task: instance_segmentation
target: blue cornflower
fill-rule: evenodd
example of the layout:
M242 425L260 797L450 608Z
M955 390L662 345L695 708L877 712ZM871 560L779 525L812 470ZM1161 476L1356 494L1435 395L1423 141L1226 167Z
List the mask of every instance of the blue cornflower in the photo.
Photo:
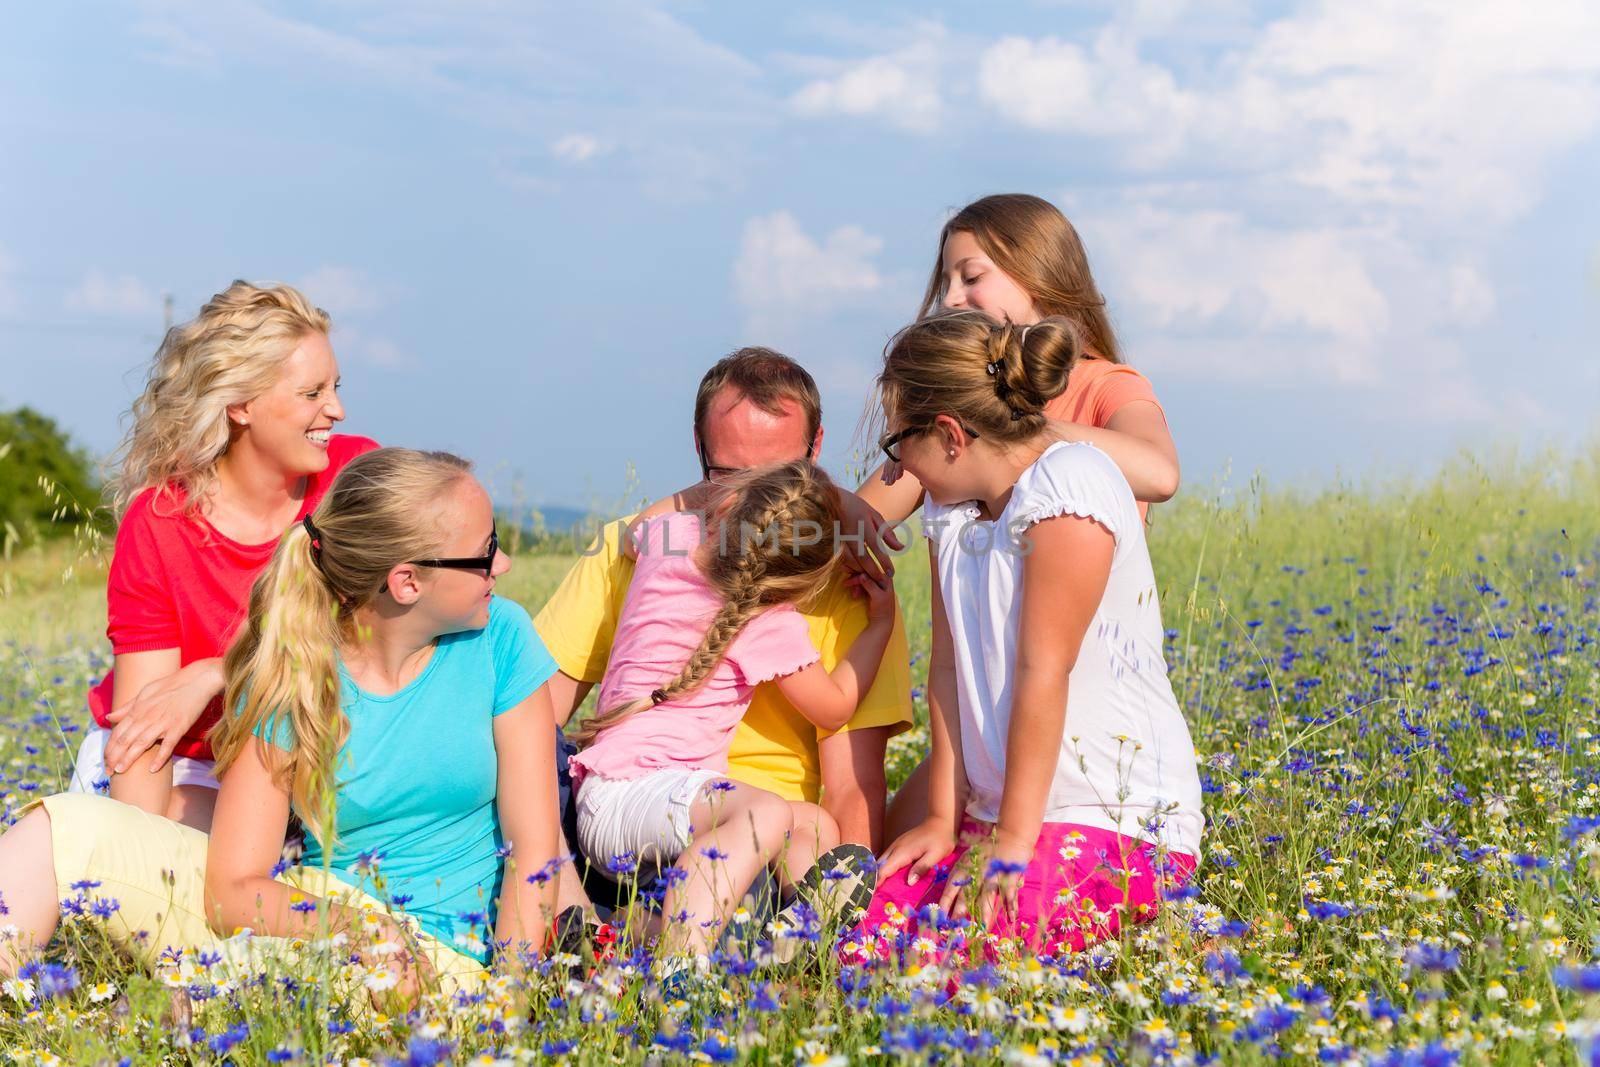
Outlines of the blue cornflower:
M542 1043L541 1050L544 1056L555 1057L568 1055L576 1049L577 1043L569 1039L560 1039Z
M431 1067L448 1062L454 1051L453 1043L445 1040L417 1037L413 1037L408 1048L406 1057L402 1059L392 1059L388 1061L391 1067Z
M737 784L731 780L721 779L711 783L709 787L712 791L721 792L730 792L737 788Z
M269 1063L284 1063L289 1062L296 1058L297 1054L295 1051L285 1048L272 1049L266 1054L266 1058Z
M999 875L1012 875L1025 873L1029 864L995 859L990 859L985 876L992 877Z
M90 910L92 914L103 920L109 919L114 913L120 909L120 902L113 898L96 898L91 904ZM4 909L0 907L0 914L5 914Z
M611 856L606 863L607 872L614 875L625 875L634 873L637 869L637 856L632 850Z
M728 860L730 855L713 846L710 846L700 850L700 854L706 858L715 862Z
M80 980L76 970L69 965L51 963L42 965L36 976L38 992L47 999L65 995L78 987Z
M739 1057L739 1051L737 1045L722 1034L715 1033L707 1036L696 1050L712 1062L719 1063L728 1063L735 1062Z
M1417 945L1406 953L1406 962L1410 967L1427 972L1438 973L1450 972L1456 969L1460 961L1459 951L1445 949L1439 946L1424 942Z
M229 1028L208 1038L206 1043L212 1052L220 1056L227 1053L249 1036L249 1029L247 1024L240 1022Z
M1600 993L1600 965L1559 967L1554 970L1554 979L1557 985L1583 993Z
M1244 976L1249 973L1238 955L1232 950L1225 949L1219 952L1208 953L1205 959L1205 968L1219 980L1226 982Z

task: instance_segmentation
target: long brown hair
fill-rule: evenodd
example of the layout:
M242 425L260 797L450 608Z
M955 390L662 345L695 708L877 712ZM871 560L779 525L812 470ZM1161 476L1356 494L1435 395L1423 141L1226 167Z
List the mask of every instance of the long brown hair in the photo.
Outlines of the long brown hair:
M927 426L940 415L952 415L995 444L1019 444L1030 440L1049 427L1044 405L1065 389L1072 364L1080 353L1074 325L1063 317L1048 318L1029 326L996 322L974 309L937 312L904 328L889 343L877 385L883 418L907 426Z
M951 216L941 231L932 273L917 317L922 318L940 306L944 291L943 250L951 233L968 231L995 265L1024 289L1043 316L1061 316L1073 324L1087 353L1114 363L1122 363L1122 354L1100 292L1091 273L1087 255L1076 229L1052 203L1029 194L997 194L978 199Z
M746 624L763 610L785 603L803 604L828 586L840 562L840 542L836 534L841 515L837 488L819 466L804 460L752 469L731 486L731 498L705 534L695 562L723 603L697 648L677 675L648 698L601 711L574 731L578 744L587 745L605 730L654 705L694 692L709 678Z
M437 501L471 470L468 461L447 453L384 447L355 458L343 468L310 519L319 536L316 547L303 524L293 525L280 541L269 565L253 584L247 620L225 656L225 713L209 735L219 778L260 731L276 781L288 787L296 814L325 845L333 828L328 805L335 791L336 757L350 730L340 702L338 650L356 640L355 612L379 596L391 568L404 560L433 557L448 536L435 519ZM291 744L287 753L272 744L276 731L286 727Z

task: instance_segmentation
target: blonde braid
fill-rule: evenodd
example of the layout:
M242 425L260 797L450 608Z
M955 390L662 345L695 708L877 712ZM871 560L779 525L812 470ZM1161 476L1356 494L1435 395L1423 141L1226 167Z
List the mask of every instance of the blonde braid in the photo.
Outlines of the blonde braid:
M707 578L724 601L701 641L677 676L646 698L600 712L575 729L573 737L581 746L591 743L600 733L647 709L698 690L722 662L729 648L752 619L766 608L803 599L829 583L838 553L830 535L826 547L800 542L796 532L800 522L813 522L831 533L838 516L837 492L820 469L805 460L750 472L714 535L717 539L703 563ZM727 543L730 530L738 540L731 550ZM773 574L774 564L782 564L787 573Z

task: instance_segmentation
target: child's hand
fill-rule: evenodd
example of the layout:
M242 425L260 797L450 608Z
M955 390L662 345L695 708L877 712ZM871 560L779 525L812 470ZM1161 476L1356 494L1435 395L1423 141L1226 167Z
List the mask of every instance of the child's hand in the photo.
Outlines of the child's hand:
M943 859L954 851L957 842L954 828L944 821L930 818L897 839L880 859L878 874L880 884L899 870L909 867L906 879L908 885L914 885Z
M892 578L886 575L879 579L875 579L864 572L858 572L846 580L846 585L857 590L867 601L867 612L869 619L893 618L896 604Z
M975 874L981 885L974 907L974 914L984 928L989 928L1000 911L1015 922L1018 910L1018 894L1026 869L1034 858L1034 846L1017 844L997 835L974 846L958 865L964 870L975 863ZM967 878L950 877L939 905L954 919L968 914L967 895L961 891L969 882Z

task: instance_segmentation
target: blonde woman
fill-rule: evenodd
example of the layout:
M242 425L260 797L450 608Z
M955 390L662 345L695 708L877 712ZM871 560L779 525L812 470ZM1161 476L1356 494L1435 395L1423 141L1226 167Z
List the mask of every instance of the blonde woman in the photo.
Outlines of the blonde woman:
M556 668L523 609L492 594L511 561L499 551L491 500L461 459L445 454L382 448L351 461L313 514L290 528L252 592L245 627L227 655L227 713L212 734L221 784L212 836L105 797L67 794L47 798L0 840L0 890L20 939L0 944L0 974L12 972L54 933L59 901L87 882L120 903L106 922L113 939L150 958L166 947L201 947L241 927L278 938L315 934L325 913L338 930L362 918L395 953L372 958L410 992L432 975L470 983L499 944L515 950L542 946L554 878L528 878L550 869L557 845L555 762L547 681ZM309 831L300 865L280 872L280 853L291 812Z
M209 827L217 788L206 734L219 716L223 652L242 618L251 583L267 564L283 531L313 509L342 466L377 443L330 432L345 416L328 315L288 286L261 287L238 280L209 301L194 320L169 330L154 358L143 393L135 403L112 489L119 525L107 586L108 633L114 668L88 694L95 725L80 748L71 788L91 792L109 782L110 796L204 829Z

